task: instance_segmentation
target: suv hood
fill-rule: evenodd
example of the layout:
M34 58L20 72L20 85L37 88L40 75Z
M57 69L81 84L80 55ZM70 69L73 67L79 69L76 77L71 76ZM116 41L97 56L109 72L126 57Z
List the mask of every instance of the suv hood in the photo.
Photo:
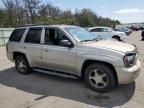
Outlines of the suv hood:
M130 44L120 42L116 41L108 40L103 40L95 42L90 42L86 43L86 46L91 47L101 48L114 50L117 51L124 53L132 52L136 49L135 46L134 46Z

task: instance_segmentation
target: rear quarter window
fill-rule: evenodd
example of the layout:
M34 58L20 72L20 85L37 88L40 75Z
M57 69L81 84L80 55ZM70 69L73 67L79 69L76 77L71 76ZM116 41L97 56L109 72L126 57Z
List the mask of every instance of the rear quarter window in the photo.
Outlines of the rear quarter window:
M16 42L20 42L21 39L25 31L25 29L15 29L12 33L9 39L9 41Z

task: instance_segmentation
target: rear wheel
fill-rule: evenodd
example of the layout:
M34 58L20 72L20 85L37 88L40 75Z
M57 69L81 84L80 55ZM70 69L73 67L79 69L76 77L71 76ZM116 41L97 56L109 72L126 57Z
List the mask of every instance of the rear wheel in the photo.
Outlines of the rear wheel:
M104 64L98 63L94 63L96 64L90 64L92 65L88 66L85 72L85 80L88 86L92 89L99 92L105 92L109 91L114 88L116 80L115 81L115 77L112 70L107 66Z
M27 74L31 71L28 63L26 58L22 55L20 55L16 57L15 62L16 69L17 69L19 73L23 74Z

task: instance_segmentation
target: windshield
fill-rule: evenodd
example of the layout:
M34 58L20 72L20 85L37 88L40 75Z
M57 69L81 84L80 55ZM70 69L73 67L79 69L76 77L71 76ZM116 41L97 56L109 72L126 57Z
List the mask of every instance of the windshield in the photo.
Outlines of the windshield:
M97 36L96 36L89 32L80 27L66 27L65 30L73 36L76 40L80 42L87 41L92 41L97 39Z

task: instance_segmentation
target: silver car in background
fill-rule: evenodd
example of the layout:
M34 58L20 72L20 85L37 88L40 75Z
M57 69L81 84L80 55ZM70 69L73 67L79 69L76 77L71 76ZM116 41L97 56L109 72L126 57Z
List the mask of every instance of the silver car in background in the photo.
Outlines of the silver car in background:
M126 33L125 33L121 31L116 31L109 27L90 27L86 29L100 39L115 39L119 41L122 41L126 39L127 37Z

